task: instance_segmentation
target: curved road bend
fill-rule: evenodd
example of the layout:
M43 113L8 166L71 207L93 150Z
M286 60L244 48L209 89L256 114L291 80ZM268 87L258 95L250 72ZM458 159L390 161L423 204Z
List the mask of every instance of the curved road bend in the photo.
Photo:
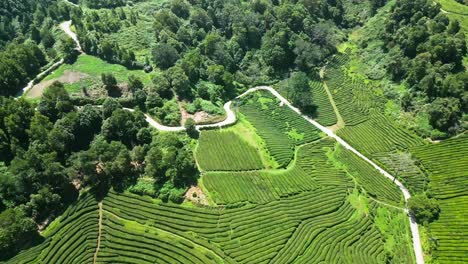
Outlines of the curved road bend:
M280 100L282 104L286 105L295 112L301 116L310 123L329 136L333 138L343 146L364 160L375 168L383 175L391 180L396 184L403 194L406 203L411 196L407 188L402 183L389 173L355 149L329 129L323 126L314 120L303 114L299 109L295 107L286 99L274 89L268 86L261 86L252 88L235 98L240 98L250 93L262 90L267 90ZM424 264L423 252L420 240L419 231L414 215L412 214L406 209L410 223L411 232L412 234L413 246L417 264ZM197 130L205 128L221 127L233 124L236 122L236 116L230 107L233 101L228 101L224 106L227 116L226 120L213 124L196 126ZM185 127L181 126L177 127L170 127L162 125L157 122L147 114L145 114L146 120L150 125L158 130L172 132L185 130ZM78 51L82 52L80 44L74 32L70 30L71 21L66 21L60 25L60 28L76 42ZM133 109L125 108L125 110L134 111Z

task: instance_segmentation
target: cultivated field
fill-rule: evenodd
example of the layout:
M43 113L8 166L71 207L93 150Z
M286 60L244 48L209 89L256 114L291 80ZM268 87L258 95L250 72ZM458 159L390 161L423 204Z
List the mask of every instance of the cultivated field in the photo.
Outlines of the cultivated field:
M285 167L293 160L295 146L314 141L320 138L318 129L312 126L288 107L280 105L280 102L272 95L268 92L264 91L260 91L243 99L239 110L253 126L256 130L257 134L266 142L266 146L271 155L281 167Z
M418 146L423 146L429 144L414 133L404 128L399 125L389 117L383 114L384 103L381 97L376 96L372 91L372 86L360 80L354 80L346 73L349 59L347 54L342 54L335 57L326 69L325 75L325 79L336 103L340 114L344 118L345 126L337 131L337 135L341 137L366 156L369 157L391 172L398 178L412 191L422 191L426 188L427 176L415 164L414 159L407 153L410 148Z
M258 151L255 147L251 145L244 140L237 134L231 131L216 131L202 131L200 135L198 148L196 152L198 164L203 171L226 171L263 169L262 161Z
M430 179L429 190L440 203L441 213L439 219L430 224L430 229L437 241L437 246L434 256L442 263L466 263L468 259L466 252L468 245L468 226L466 225L468 217L468 172L467 168L468 160L468 135L465 134L457 138L447 140L441 143L428 146L422 146L411 149L412 154L420 161L422 165L427 171Z

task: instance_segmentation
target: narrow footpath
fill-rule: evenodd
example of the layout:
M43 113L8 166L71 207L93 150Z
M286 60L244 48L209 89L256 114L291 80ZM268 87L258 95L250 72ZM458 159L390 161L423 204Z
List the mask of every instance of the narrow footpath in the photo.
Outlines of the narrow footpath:
M98 234L97 245L93 258L93 264L96 264L96 262L98 254L100 248L102 231L102 219L103 215L102 202L100 202L98 203L99 211L98 209L99 214L98 227Z
M319 73L320 77L322 81L323 86L326 92L333 109L337 119L337 123L329 128L330 129L335 132L336 131L342 128L344 128L345 124L344 120L340 114L333 97L326 82L325 81L324 75L325 67L322 67Z
M33 79L21 90L15 95L15 99L17 99L26 94L33 87L36 82L36 81L40 80L44 78L64 63L64 59L63 58L58 61L39 74ZM71 26L72 20L63 22L59 25L60 29L66 33L69 37L73 39L76 44L76 50L82 54L83 54L83 52L79 41L76 34L71 30Z
M76 50L81 53L83 53L83 51L81 47L81 45L76 34L71 30L71 26L72 22L70 19L70 21L66 21L60 24L60 29L63 31L75 42L76 46Z

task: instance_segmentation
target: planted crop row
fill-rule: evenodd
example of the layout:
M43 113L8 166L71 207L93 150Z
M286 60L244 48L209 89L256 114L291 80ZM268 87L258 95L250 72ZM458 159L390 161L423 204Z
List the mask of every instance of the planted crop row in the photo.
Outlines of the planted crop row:
M412 149L411 152L421 163L428 173L430 179L429 190L438 200L441 210L440 216L437 220L430 224L430 229L432 234L437 240L438 245L433 255L442 263L464 263L468 262L468 256L465 251L468 247L468 227L465 220L468 219L468 172L467 168L468 160L468 135L465 134L459 137L447 140L437 144L433 144L426 146L419 146Z
M207 171L251 170L259 169L263 168L262 161L258 152L255 148L242 139L239 135L231 131L221 131L211 130L211 131L202 131L199 140L199 145L196 152L197 161L201 169Z
M223 204L227 204L247 201L255 203L265 203L295 193L313 190L322 186L327 186L331 185L340 186L348 186L352 183L342 170L335 168L326 155L327 148L333 148L333 141L329 140L321 140L316 142L299 147L296 161L291 168L275 172L267 171L239 172L212 172L208 173L203 176L203 183L206 188L212 192L212 196L216 203Z
M338 131L338 135L353 145L357 149L366 155L370 156L377 153L388 152L399 150L405 150L412 147L424 144L424 141L410 132L398 126L388 119L389 118L375 111L372 111L369 120L358 125L343 128Z
M370 109L382 110L385 103L383 98L375 96L374 88L371 84L367 84L360 80L351 78L347 72L348 54L341 54L334 57L334 58L326 69L325 80L327 84L340 113L344 120L346 126L352 126L357 125L369 119L368 114Z
M91 195L82 197L61 216L57 225L53 227L55 229L48 233L43 243L39 245L21 253L7 263L91 263L97 245L98 225L98 210L97 203Z
M337 119L334 110L330 102L330 100L321 82L317 81L312 81L311 84L312 100L314 104L317 108L313 119L317 120L321 124L325 126L330 126L337 123Z
M242 99L244 104L240 106L240 111L255 128L257 133L265 140L267 149L281 167L286 167L293 158L294 154L294 147L305 143L314 141L320 138L318 130L299 115L286 106L281 106L278 100L268 92L262 91Z
M110 214L105 214L103 225L105 231L101 242L103 246L98 255L98 261L114 263L127 259L133 259L133 263L219 263L221 259L212 252L196 245L189 240L153 227L139 224L135 222L130 222L121 220Z
M437 198L444 199L464 195L468 195L468 172L467 168L468 160L468 135L465 134L457 138L447 140L442 143L416 147L411 150L411 152L416 158L420 160L425 169L430 173L430 187L431 191Z
M416 165L416 161L412 158L410 154L403 153L397 152L393 152L389 153L380 153L372 154L372 157L378 161L386 170L396 177L409 189L410 193L419 193L425 191L428 183L428 178L424 172Z
M346 169L367 192L370 195L380 200L395 204L399 204L402 200L402 194L396 185L389 179L380 174L377 170L368 163L348 150L342 147L340 147L335 157L346 167Z
M271 260L288 240L300 221L332 212L341 206L347 193L346 189L328 188L319 190L313 193L304 193L261 205L255 206L244 206L237 208L220 210L187 208L178 206L167 206L137 199L132 195L121 195L113 193L104 200L104 209L117 217L127 223L122 227L115 227L117 221L107 219L104 223L112 228L105 228L105 242L99 256L109 260L117 261L122 258L131 258L131 247L148 250L160 243L148 239L156 235L166 232L173 234L178 238L171 240L173 244L178 245L177 241L187 239L186 244L193 243L195 248L200 249L200 245L204 248L211 251L224 258L228 256L237 262L259 262ZM157 256L145 252L140 255L147 255L143 261L154 261ZM129 242L121 241L120 232L124 232ZM217 232L211 234L207 232L207 227ZM141 235L137 235L133 229L140 229ZM171 219L174 214L178 218ZM162 262L172 262L168 260ZM201 263L211 263L207 261ZM119 208L115 208L118 204Z

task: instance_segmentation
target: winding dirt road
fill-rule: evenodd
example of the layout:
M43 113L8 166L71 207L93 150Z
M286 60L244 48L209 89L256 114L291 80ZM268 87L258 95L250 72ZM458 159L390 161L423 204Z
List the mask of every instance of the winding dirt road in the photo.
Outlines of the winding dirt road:
M51 73L54 70L64 63L64 59L63 58L58 61L42 72L40 73L32 80L21 90L15 95L15 99L17 99L26 94L34 85L36 81L36 80L40 80ZM67 35L73 39L76 44L76 50L80 52L81 53L83 53L81 46L76 35L71 29L71 25L72 21L66 21L64 22L63 22L59 25L60 29L64 31Z
M81 45L76 34L71 30L71 26L72 22L70 19L70 21L66 21L60 24L60 29L63 31L75 42L76 46L76 50L80 52L81 53L83 53L83 51L81 47Z

